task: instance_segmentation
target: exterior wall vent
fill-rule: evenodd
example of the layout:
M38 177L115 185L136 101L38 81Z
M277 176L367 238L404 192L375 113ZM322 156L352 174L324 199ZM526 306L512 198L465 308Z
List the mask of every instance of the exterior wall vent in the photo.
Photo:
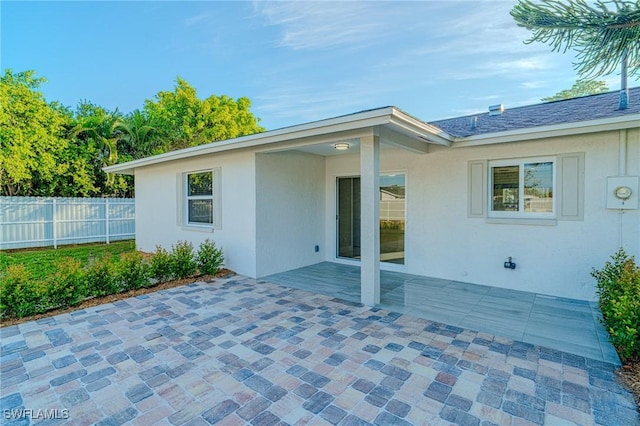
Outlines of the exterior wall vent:
M505 109L503 104L496 104L498 105L493 105L489 106L489 114L490 116L501 115L504 111Z

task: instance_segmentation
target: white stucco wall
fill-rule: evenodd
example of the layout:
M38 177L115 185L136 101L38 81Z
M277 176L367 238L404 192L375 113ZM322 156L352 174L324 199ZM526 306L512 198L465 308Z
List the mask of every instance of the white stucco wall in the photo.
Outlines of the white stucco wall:
M619 223L622 222L622 244L628 253L640 259L640 214L638 210L619 212L606 209L606 177L618 175L619 136L618 131L536 141L451 149L438 147L428 154L420 155L394 149L382 149L380 164L381 172L406 171L407 178L406 264L404 270L410 273L566 297L590 300L595 299L595 283L590 274L593 267L600 268L619 247ZM585 152L585 196L583 221L559 221L553 227L516 224L489 224L484 218L467 218L467 167L470 160L491 160ZM335 180L337 176L349 176L359 173L359 155L326 158L325 260L335 260ZM640 133L636 130L628 131L628 175L640 175ZM506 270L502 264L511 255L518 269Z
M290 151L291 152L256 154L256 191L257 195L256 234L257 276L263 276L320 262L324 259L324 246L325 161L324 157L305 153ZM319 253L314 250L316 244L320 247Z
M152 252L158 244L168 249L179 240L191 241L196 249L201 242L208 238L214 241L218 247L222 247L225 257L225 265L238 273L252 277L256 277L255 246L255 192L255 153L246 151L219 155L209 155L187 160L182 160L136 169L135 181L136 193L136 244L140 250ZM220 166L221 174L221 228L214 231L198 230L179 225L177 216L178 208L177 175L181 173L215 168Z

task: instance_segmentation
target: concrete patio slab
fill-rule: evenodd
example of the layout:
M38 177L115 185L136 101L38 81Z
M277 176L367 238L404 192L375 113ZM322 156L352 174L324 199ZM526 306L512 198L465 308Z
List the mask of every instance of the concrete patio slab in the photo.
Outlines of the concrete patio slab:
M452 325L488 333L516 340L620 365L620 360L615 350L608 341L608 336L599 319L601 315L597 303L513 290L388 271L381 271L381 302L378 307ZM360 282L359 267L351 265L324 262L270 276L265 278L279 284L343 298L355 302L360 302Z
M631 394L616 382L613 364L387 310L367 307L333 297L238 276L209 283L196 283L1 329L0 376L2 424L197 425L219 424L232 425L332 425L450 425L582 424L587 425L637 424L640 420Z

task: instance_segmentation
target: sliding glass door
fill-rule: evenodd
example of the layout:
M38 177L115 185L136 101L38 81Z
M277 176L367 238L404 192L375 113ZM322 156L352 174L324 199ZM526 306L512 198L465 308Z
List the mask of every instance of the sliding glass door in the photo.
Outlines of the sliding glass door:
M338 231L338 257L351 258L360 259L360 177L344 177L337 180L338 203L337 207Z
M380 175L380 261L399 264L404 264L405 256L405 210L406 206L405 197L405 174Z
M406 205L405 198L405 174L386 174L380 176L380 261L399 264L404 264L405 218ZM360 177L338 177L337 182L337 256L341 258L360 259Z

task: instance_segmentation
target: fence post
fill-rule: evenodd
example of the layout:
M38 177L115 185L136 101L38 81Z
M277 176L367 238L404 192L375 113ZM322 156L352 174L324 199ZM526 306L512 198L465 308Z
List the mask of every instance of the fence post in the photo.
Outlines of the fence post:
M56 206L57 206L55 197L52 200L52 229L53 243L54 249L57 249L57 241L56 210L57 210Z
M106 244L110 244L109 225L109 199L105 197L105 228L106 226L105 232L106 240Z

